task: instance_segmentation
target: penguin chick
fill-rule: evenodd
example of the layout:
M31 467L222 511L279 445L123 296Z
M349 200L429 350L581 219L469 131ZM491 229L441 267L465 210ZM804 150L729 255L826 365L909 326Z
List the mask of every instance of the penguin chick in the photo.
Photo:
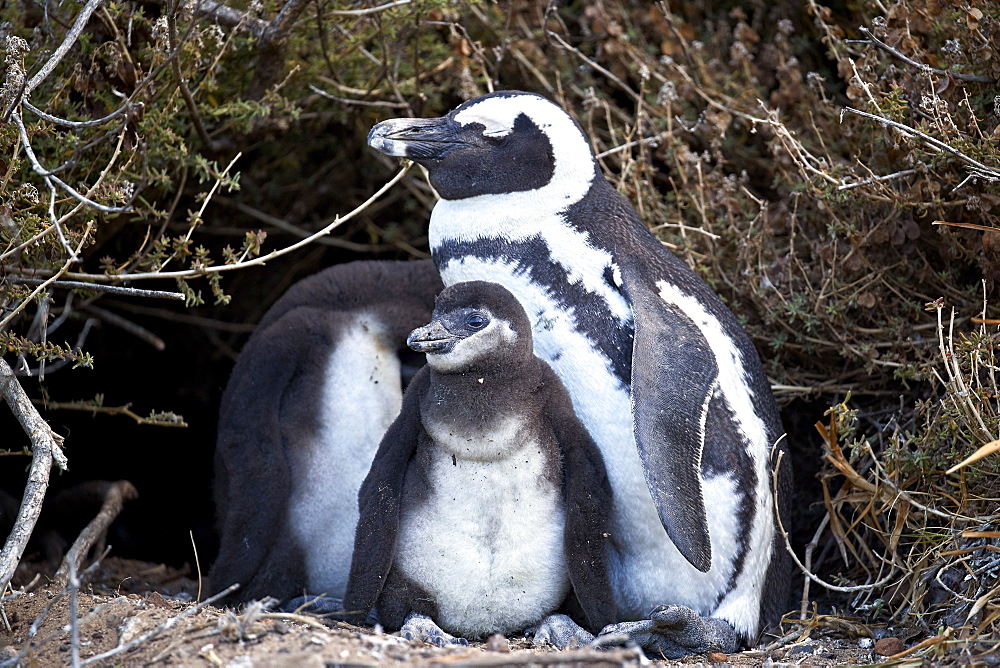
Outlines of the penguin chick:
M427 354L427 366L419 371L404 396L402 411L385 434L359 495L360 515L344 608L366 613L373 605L384 627L411 635L430 618L448 633L431 637L441 643L453 634L470 638L521 630L541 622L573 595L583 612L583 624L596 632L616 618L608 571L607 518L612 496L600 452L576 417L566 391L550 368L532 353L531 323L517 299L501 285L480 281L455 284L438 296L431 324L413 330L406 341L412 349Z

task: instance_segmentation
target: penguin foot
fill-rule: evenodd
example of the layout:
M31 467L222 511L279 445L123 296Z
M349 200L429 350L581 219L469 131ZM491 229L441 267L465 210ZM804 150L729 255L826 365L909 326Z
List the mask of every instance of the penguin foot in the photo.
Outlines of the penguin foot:
M327 617L344 614L343 601L339 598L320 596L304 595L287 600L280 605L280 611L288 613L307 613Z
M570 647L586 645L594 640L594 636L577 624L569 616L562 614L554 614L546 617L537 625L526 630L526 634L532 635L532 642L536 645L548 644L562 649Z
M661 605L654 609L646 620L608 625L600 632L598 640L603 636L616 635L633 640L649 653L658 654L667 659L678 659L692 654L716 651L728 654L736 651L740 644L734 628L723 620L699 616L695 611L685 606L671 605Z
M329 620L349 621L353 623L374 626L380 623L374 610L369 611L368 615L362 620L362 615L356 612L345 612L342 599L333 597L305 595L293 598L286 601L279 606L279 610L283 612L309 614Z
M436 623L427 616L417 613L409 613L400 631L400 636L407 640L416 640L420 642L428 643L443 647L449 644L460 645L468 645L467 639L450 635L438 627Z

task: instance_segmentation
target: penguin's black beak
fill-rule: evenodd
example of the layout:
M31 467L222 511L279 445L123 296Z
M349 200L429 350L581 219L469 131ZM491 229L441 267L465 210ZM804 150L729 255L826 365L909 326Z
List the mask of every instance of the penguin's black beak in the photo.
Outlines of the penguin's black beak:
M440 321L435 320L428 324L412 331L407 338L407 346L415 351L436 354L441 354L450 352L462 337L455 335L448 331Z
M451 150L466 143L461 136L462 126L446 116L439 118L423 119L403 118L386 120L374 126L368 134L368 145L385 155L410 158L416 161L441 159Z

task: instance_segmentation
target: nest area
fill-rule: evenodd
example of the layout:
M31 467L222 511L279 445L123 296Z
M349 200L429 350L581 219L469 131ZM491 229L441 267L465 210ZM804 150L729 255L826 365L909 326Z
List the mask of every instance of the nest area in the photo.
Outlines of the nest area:
M886 626L919 655L974 660L994 650L1000 617L1000 456L1000 402L996 350L1000 318L1000 6L985 0L839 3L577 2L558 6L537 0L479 4L426 0L366 3L291 0L229 6L152 1L125 5L7 3L0 11L6 72L0 95L0 339L5 360L67 446L71 472L53 479L54 488L70 488L86 480L128 478L140 492L111 533L112 542L133 556L179 564L190 559L189 528L208 562L213 548L209 489L215 411L230 367L253 324L293 281L331 264L358 258L427 257L426 221L435 198L418 169L411 169L377 200L368 201L400 167L364 148L367 128L388 116L438 116L468 98L502 87L538 91L565 105L587 131L604 172L666 245L720 293L754 338L783 411L797 481L797 513L788 538L800 564L801 604L786 618L788 634L867 634ZM19 498L27 462L17 452L32 444L12 416L2 414L2 489ZM54 558L52 549L31 544L29 556Z

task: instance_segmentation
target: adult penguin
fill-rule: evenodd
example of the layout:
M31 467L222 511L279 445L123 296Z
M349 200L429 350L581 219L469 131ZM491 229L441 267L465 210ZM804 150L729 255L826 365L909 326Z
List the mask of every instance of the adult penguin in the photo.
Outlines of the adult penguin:
M368 144L386 155L409 158L424 166L440 199L432 211L429 233L432 255L445 285L474 280L498 281L516 295L533 321L535 355L548 362L569 391L576 413L601 450L614 493L610 547L611 577L621 622L605 631L626 633L670 658L705 649L706 636L731 649L754 640L764 624L775 622L785 606L789 574L776 525L772 478L777 453L784 448L779 414L755 349L736 319L709 287L652 235L629 204L603 177L584 132L567 112L541 95L507 90L472 99L441 118L387 120L373 127ZM790 497L786 460L778 489L782 512Z
M532 354L531 323L517 299L498 283L476 281L451 285L437 299L432 321L409 334L408 347L427 354L427 365L418 372L404 395L402 410L384 436L359 495L360 518L344 607L364 615L374 606L384 628L439 644L467 638L524 630L528 627L567 628L567 637L548 632L547 639L565 647L572 639L593 641L564 615L554 613L570 596L582 622L596 632L616 619L608 575L607 524L611 493L600 452L575 415L567 393L549 366Z
M236 582L241 586L228 602L274 597L284 601L307 592L341 599L346 587L358 514L357 494L383 434L401 409L403 377L408 373L400 361L408 332L429 319L441 282L431 261L426 260L410 262L361 261L334 266L296 283L268 310L241 353L222 398L215 458L215 500L220 539L219 554L209 574L210 589L217 592ZM325 607L340 610L339 601L330 600Z

